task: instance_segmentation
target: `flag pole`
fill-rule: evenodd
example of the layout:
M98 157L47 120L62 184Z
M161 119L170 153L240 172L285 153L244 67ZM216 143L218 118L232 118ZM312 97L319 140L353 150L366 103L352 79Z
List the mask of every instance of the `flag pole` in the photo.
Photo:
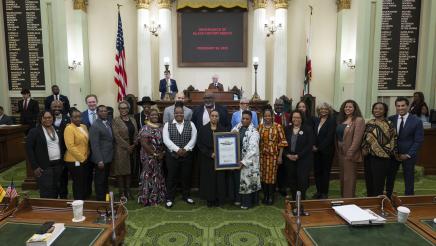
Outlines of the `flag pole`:
M311 24L312 22L313 6L311 5L309 5L310 11L309 28L309 50L311 47L310 48L311 44L311 39L312 31L311 26L312 28ZM308 80L307 87L307 94L310 94L310 84L311 76L310 74L310 79ZM310 57L311 55L311 50L310 52ZM311 57L310 58L311 60Z

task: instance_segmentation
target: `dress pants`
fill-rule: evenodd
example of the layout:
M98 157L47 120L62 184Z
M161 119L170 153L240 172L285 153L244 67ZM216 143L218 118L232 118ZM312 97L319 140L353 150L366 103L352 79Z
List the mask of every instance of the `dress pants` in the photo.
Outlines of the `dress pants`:
M277 172L277 186L279 190L279 192L285 192L286 190L287 183L286 178L286 170L284 166L285 165L278 165ZM282 164L284 162L283 160Z
M296 192L299 191L301 192L301 198L303 201L306 197L306 191L309 187L309 183L310 165L307 164L303 162L286 160L285 165L286 165L287 177L288 182L293 200L296 200Z
M388 197L391 197L392 193L393 193L395 180L397 172L399 168L399 165L402 164L405 186L405 195L414 195L414 177L415 165L417 160L416 157L400 162L395 159L391 159L390 166L389 174L388 174L386 182L386 190Z
M99 168L98 165L99 164L95 165L94 176L94 183L96 196L96 200L99 201L105 201L106 195L108 192L108 180L110 169L110 167L111 163L104 163L104 168L102 169Z
M258 205L258 199L259 201L258 195L258 191L247 194L240 194L241 200L241 206L249 208L251 208L257 205Z
M314 172L315 180L317 191L317 193L325 195L327 195L329 190L330 175L333 159L334 153L332 152L327 152L317 151L319 152L315 152L314 157L315 160L314 165Z
M237 202L240 203L241 201L241 194L239 193L240 187L240 170L230 170L228 174L229 174L229 181L228 183L230 188L229 193L230 198L233 202Z
M355 197L356 177L356 172L357 166L359 162L349 161L351 160L346 160L344 155L339 153L338 154L338 159L340 174L341 197L346 198L351 198Z
M383 195L385 184L390 170L391 160L388 158L382 158L370 155L365 158L365 174L367 189L368 196L374 196Z
M61 160L56 160L54 161L50 161L48 167L44 169L41 175L37 180L39 190L40 194L40 198L48 198L57 199L60 191L60 183L64 162Z
M94 174L94 168L96 165L96 164L90 161L88 161L86 167L85 165L86 170L86 174L85 199L89 199L89 198L92 194L92 186Z
M67 166L73 182L72 189L73 187L73 196L74 200L86 200L87 185L88 171L88 167L86 162L82 163L78 166L75 165L75 162L66 162Z
M182 188L182 195L184 199L190 197L190 189L192 169L192 164L193 160L192 153L189 151L186 157L181 157L175 158L170 152L166 152L166 160L167 168L168 172L166 180L167 188L167 200L174 201L176 194L176 189L179 180Z
M68 195L68 183L69 179L68 174L68 169L66 165L63 165L62 169L62 173L60 179L60 187L59 198L63 199L67 199Z

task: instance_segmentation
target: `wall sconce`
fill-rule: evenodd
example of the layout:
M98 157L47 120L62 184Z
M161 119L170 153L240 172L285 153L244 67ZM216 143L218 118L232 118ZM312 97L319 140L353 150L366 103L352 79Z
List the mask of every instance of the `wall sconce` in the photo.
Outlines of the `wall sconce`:
M265 23L264 28L267 33L266 36L269 37L275 33L276 31L281 30L283 29L282 23L280 23L276 24L274 18L270 18L270 20L269 24L267 23Z
M77 69L78 67L82 65L80 61L77 61L73 60L72 64L68 66L68 69L73 71Z
M152 34L150 35L152 35L156 37L158 37L158 33L161 27L161 25L160 24L156 24L153 20L150 25L144 24L144 28L149 30L148 31Z
M357 68L356 67L355 64L354 64L352 59L351 58L347 60L343 60L343 64L345 64L348 68L353 69Z

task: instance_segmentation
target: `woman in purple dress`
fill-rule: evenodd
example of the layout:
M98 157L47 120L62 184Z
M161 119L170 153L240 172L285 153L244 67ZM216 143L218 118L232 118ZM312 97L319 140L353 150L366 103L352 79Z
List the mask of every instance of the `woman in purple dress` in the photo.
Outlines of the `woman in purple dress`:
M140 177L140 193L138 197L138 203L141 203L145 206L149 206L156 205L164 201L166 193L166 188L163 173L163 159L165 155L165 150L162 135L162 126L158 122L159 114L157 109L151 109L148 123L143 126L138 135L138 139L140 142L142 147L140 153L142 167L142 171Z

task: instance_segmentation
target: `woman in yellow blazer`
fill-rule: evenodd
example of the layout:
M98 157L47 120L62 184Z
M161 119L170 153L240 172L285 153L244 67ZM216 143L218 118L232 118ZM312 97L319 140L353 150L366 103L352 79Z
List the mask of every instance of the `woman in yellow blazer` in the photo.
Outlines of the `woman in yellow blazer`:
M90 194L91 192L88 193L86 183L86 179L88 175L86 166L89 153L90 153L89 144L89 139L87 127L81 123L81 112L77 110L73 109L70 114L71 114L71 124L68 124L64 132L64 136L65 144L67 149L64 158L66 164L73 181L73 196L75 200L87 200L86 194Z

